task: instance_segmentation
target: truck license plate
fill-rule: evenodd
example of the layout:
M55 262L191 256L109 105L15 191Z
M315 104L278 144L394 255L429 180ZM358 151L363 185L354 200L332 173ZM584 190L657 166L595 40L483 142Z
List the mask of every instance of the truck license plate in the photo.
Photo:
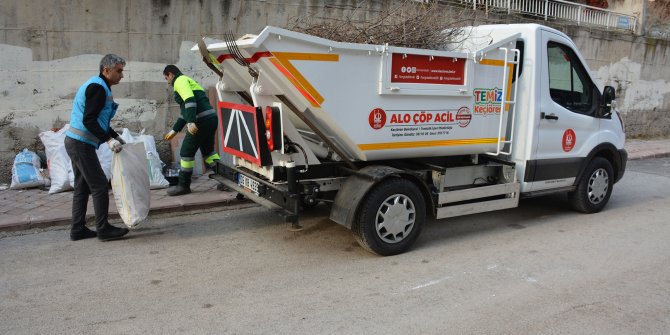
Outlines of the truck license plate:
M238 174L238 185L241 186L257 195L259 195L259 182L248 177L242 174Z

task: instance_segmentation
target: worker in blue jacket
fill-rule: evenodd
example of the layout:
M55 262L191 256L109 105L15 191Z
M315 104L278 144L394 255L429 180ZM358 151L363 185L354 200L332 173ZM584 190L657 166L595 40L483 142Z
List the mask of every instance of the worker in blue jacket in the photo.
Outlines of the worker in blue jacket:
M102 241L117 239L122 237L128 233L128 229L112 226L108 221L109 194L108 181L101 167L96 151L101 143L106 143L113 152L117 153L121 151L124 142L114 130L110 127L110 123L118 108L118 104L114 102L111 86L118 84L123 77L123 71L126 63L124 59L114 54L107 54L102 58L99 68L100 73L86 81L78 90L75 96L70 121L70 128L66 131L65 148L71 160L74 177L74 188L72 210L72 225L70 233L70 237L72 241L95 237ZM92 231L85 226L88 196L92 196L95 215L96 231Z
M165 140L170 140L186 126L187 131L180 150L180 168L178 185L168 189L167 194L173 196L191 193L190 186L195 160L195 154L199 148L209 169L214 169L220 158L218 154L214 149L214 138L218 124L218 119L215 111L211 106L207 95L203 88L193 79L185 75L174 65L167 65L163 72L165 78L173 87L175 100L180 106L181 114L170 131L165 136Z

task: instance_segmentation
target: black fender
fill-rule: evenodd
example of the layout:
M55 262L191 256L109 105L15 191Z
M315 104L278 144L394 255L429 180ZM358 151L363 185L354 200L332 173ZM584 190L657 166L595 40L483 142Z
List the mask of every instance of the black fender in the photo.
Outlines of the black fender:
M614 178L614 183L618 182L623 176L625 172L627 160L627 153L625 149L617 149L612 143L602 143L592 149L591 151L583 161L575 180L574 185L576 186L582 178L589 163L596 157L602 157L608 160L612 165L614 172L615 180Z
M358 208L361 201L368 193L372 187L380 182L389 178L402 178L410 180L418 186L424 197L427 212L433 212L433 203L429 188L419 175L410 171L403 170L388 166L375 165L365 167L348 177L344 184L339 190L336 195L331 209L330 216L331 220L350 229L358 212Z

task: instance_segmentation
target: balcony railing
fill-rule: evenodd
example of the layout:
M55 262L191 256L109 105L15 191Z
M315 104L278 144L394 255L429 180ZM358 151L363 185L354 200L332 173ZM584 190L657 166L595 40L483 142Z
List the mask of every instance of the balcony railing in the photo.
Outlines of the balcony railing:
M554 19L559 19L574 22L578 25L584 25L602 27L609 29L617 29L635 32L637 23L637 17L600 8L566 1L555 0L460 0L461 5L472 6L473 9L498 10L506 10L508 14L517 13L541 17L545 20ZM453 0L444 2L455 2Z

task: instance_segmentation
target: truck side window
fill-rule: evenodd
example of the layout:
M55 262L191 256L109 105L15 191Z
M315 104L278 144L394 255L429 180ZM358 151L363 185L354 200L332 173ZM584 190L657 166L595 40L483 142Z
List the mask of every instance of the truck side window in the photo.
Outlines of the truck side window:
M586 71L575 54L569 47L553 42L549 42L547 51L548 57L549 83L550 93L552 100L564 107L574 112L583 114L592 115L595 110L594 95L594 86L586 73Z
M515 48L519 50L520 52L519 57L520 55L519 59L514 59L518 62L519 70L519 74L518 72L519 77L521 77L523 69L523 62L525 45L523 40L518 40L517 39ZM515 75L513 78L513 83L517 79ZM516 69L513 70L516 71Z

